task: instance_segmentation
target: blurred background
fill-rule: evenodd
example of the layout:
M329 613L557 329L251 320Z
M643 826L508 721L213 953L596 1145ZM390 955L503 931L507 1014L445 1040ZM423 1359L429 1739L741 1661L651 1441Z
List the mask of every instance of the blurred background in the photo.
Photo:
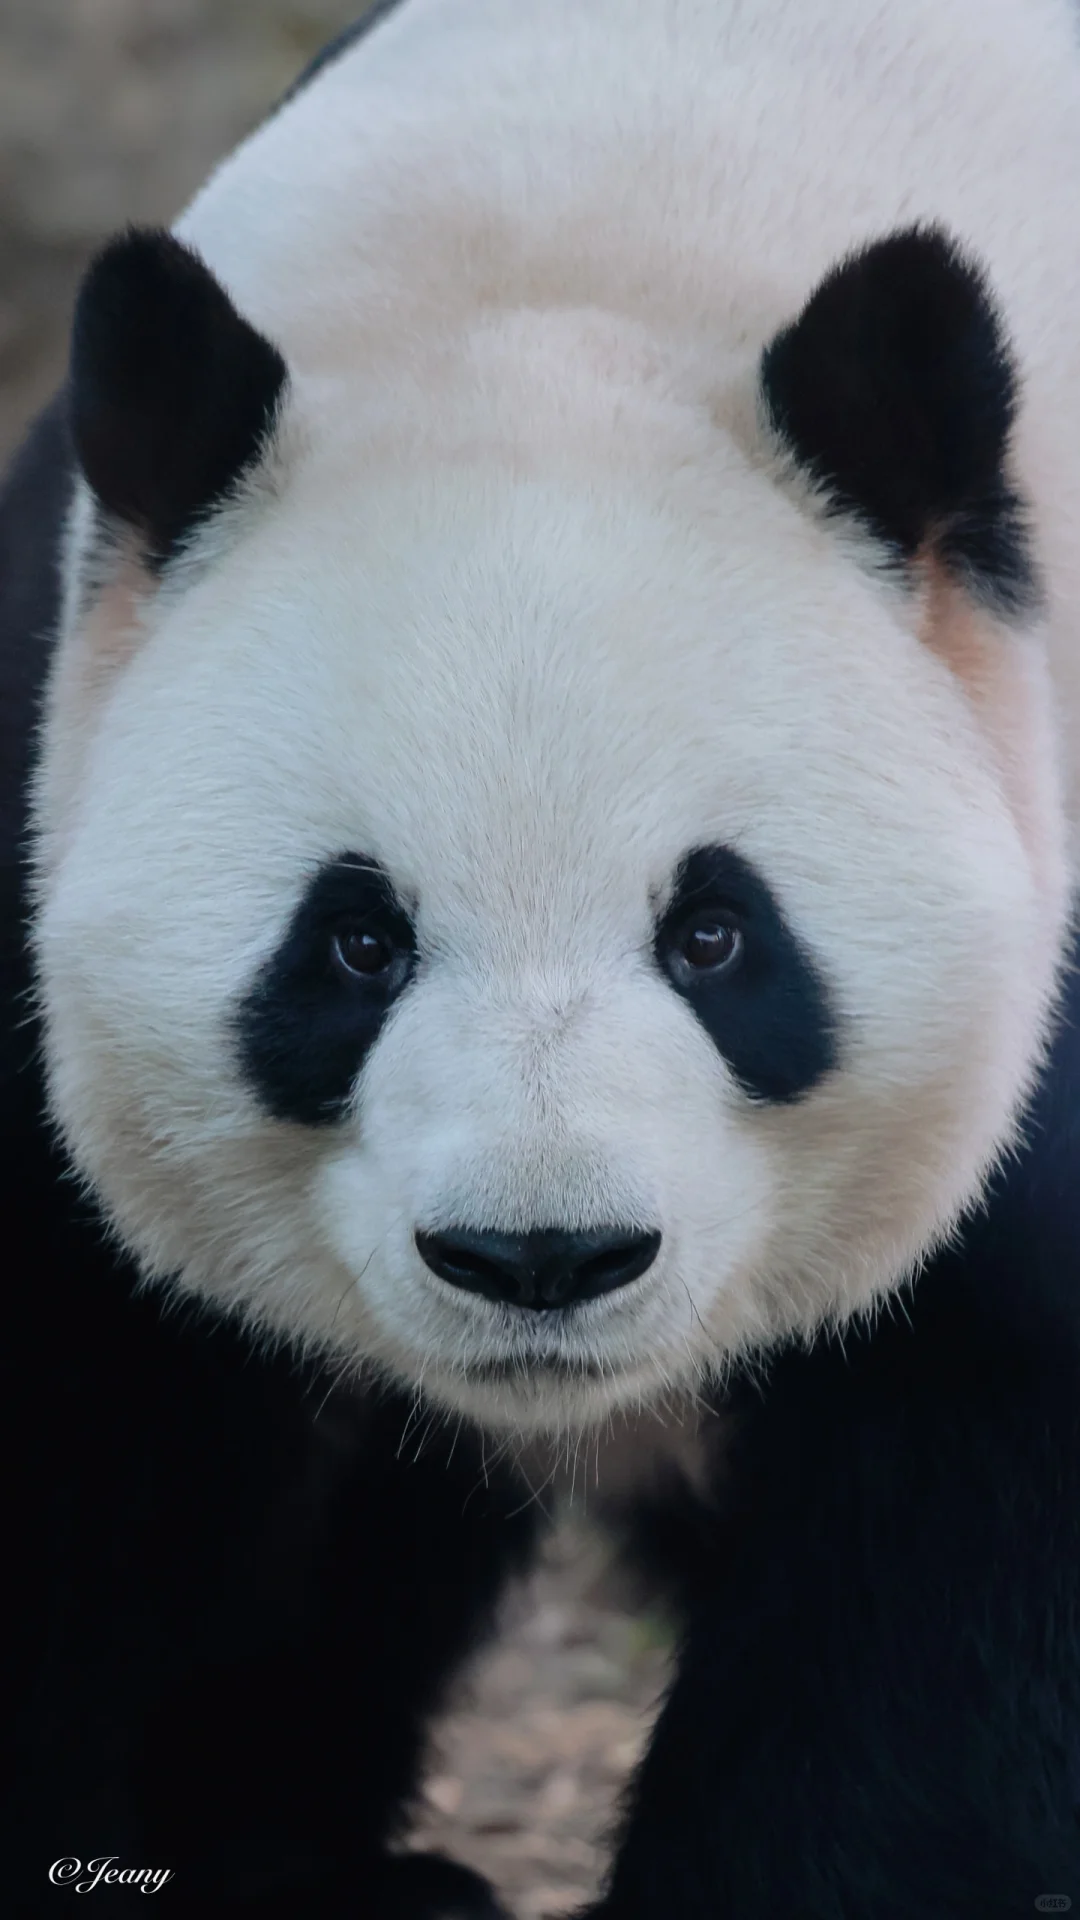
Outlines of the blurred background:
M72 299L81 271L101 240L127 222L170 223L212 167L263 115L327 38L364 12L363 0L0 0L0 467L62 375ZM617 1796L642 1745L666 1668L667 1633L662 1620L646 1611L632 1614L580 1519L581 1493L575 1511L528 1590L510 1599L502 1639L468 1677L439 1734L418 1838L445 1847L492 1876L521 1920L565 1915L596 1891Z
M0 460L5 460L28 420L56 383L66 353L66 321L80 272L100 240L125 222L169 223L214 165L251 128L324 42L365 10L363 0L0 0Z

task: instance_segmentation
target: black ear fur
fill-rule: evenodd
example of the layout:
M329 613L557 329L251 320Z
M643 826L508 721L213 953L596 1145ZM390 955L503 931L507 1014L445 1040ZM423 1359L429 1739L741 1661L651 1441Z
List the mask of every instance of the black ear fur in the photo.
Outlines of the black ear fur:
M153 563L163 564L259 454L286 383L287 369L279 351L239 314L223 289L197 255L166 232L134 229L110 243L89 267L76 303L71 352L71 419L75 449L87 480L106 510L138 530Z
M762 357L761 376L764 398L775 429L837 510L853 513L904 561L927 544L966 584L1007 614L1030 603L1036 587L1021 506L1005 477L1004 465L1016 404L1017 380L1006 340L984 278L940 228L917 227L897 233L845 259L822 281L795 322L779 333Z

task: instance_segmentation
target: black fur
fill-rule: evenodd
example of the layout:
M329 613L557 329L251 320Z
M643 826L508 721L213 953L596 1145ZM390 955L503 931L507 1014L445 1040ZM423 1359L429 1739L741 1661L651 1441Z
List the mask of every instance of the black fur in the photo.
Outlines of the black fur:
M278 948L248 992L235 1018L243 1070L267 1110L276 1117L311 1125L331 1124L343 1113L361 1067L401 990L407 985L416 958L413 929L382 868L367 856L345 853L314 875ZM344 981L331 962L334 931L347 927L375 931L389 939L402 962L385 975Z
M937 228L915 228L895 234L849 257L823 280L796 321L778 335L762 356L762 391L773 426L836 509L854 514L902 561L927 546L972 589L1008 615L1024 610L1036 594L1034 567L1020 502L1007 479L1006 460L1018 389L1007 341L983 277Z
M837 1035L826 989L808 953L794 935L767 885L743 858L727 847L698 848L685 859L656 935L656 959L692 1010L746 1092L763 1100L790 1102L803 1096L837 1065ZM681 928L709 919L710 911L717 912L742 935L742 957L730 973L690 975L671 966L671 947Z
M23 845L28 748L57 613L57 535L74 476L63 401L40 421L0 496L0 890L0 1193L6 1229L3 1362L5 1750L2 1906L13 1915L54 1914L64 1895L46 1879L53 1861L115 1854L122 1865L169 1867L176 1877L156 1898L187 1914L430 1920L435 1913L494 1920L487 1892L453 1865L396 1866L385 1849L402 1828L422 1757L425 1726L447 1676L480 1632L506 1572L527 1557L536 1521L511 1473L485 1466L470 1435L404 1439L409 1399L354 1393L285 1356L258 1356L234 1326L142 1293L78 1196L44 1131L36 1030L28 1023ZM132 1899L131 1888L98 1886L93 1906Z
M106 512L137 531L149 560L160 566L170 559L209 511L223 500L262 452L286 385L286 366L278 350L242 317L199 257L165 232L134 230L110 243L90 266L79 293L74 320L70 375L72 428L76 452L86 477Z

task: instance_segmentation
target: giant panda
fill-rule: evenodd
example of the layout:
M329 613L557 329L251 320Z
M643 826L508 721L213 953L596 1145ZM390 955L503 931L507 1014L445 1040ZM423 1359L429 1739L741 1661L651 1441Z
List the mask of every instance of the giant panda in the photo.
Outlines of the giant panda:
M69 378L12 469L0 511L4 745L4 1189L9 1230L9 1626L15 1769L6 1860L22 1912L54 1911L73 1859L170 1870L160 1895L182 1910L410 1920L495 1914L495 1895L463 1867L401 1851L431 1712L537 1531L513 1456L650 1413L697 1430L694 1482L655 1480L624 1517L636 1551L670 1578L684 1619L677 1665L592 1920L987 1920L1080 1902L1080 999L1071 931L1080 815L1080 272L1073 185L1080 169L1080 44L1068 0L399 0L338 41L166 232L128 231L91 264L75 310ZM434 1424L418 1459L400 1442L418 1406Z

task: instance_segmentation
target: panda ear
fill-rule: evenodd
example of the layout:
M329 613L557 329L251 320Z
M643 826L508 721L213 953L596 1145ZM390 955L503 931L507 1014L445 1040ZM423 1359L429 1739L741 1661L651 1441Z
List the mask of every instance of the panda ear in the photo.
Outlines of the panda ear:
M927 549L970 589L1005 613L1019 612L1034 596L1034 576L1020 503L1007 482L1005 463L1016 403L1016 379L1008 346L983 277L940 229L903 230L847 258L822 281L796 320L777 335L762 357L760 379L772 426L835 510L855 514L896 556L906 560Z
M133 230L110 243L89 267L78 296L73 327L70 379L71 422L75 449L86 478L105 510L138 531L152 565L166 562L196 524L259 456L287 381L287 368L276 348L240 316L220 284L196 254L163 231Z

